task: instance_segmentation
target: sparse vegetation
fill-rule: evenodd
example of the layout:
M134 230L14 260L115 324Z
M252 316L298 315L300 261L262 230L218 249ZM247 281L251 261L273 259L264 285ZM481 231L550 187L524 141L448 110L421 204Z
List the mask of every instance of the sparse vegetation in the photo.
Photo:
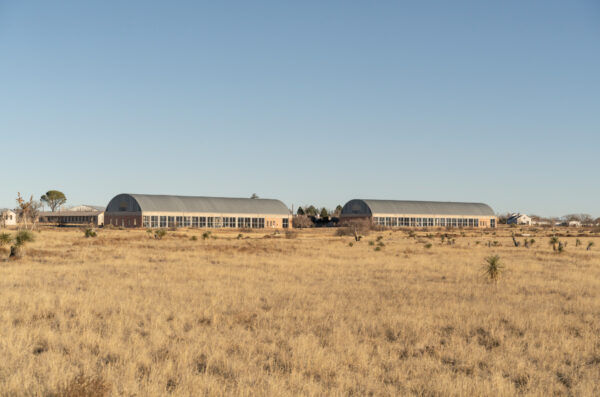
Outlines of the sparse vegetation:
M89 238L93 238L97 237L97 232L92 228L85 228L84 233L84 237Z
M550 246L515 250L509 229L499 229L495 237L470 230L453 247L422 236L410 241L403 232L385 232L383 249L373 236L373 246L332 236L331 229L296 230L298 239L261 238L272 230L254 230L251 239L237 239L240 230L211 230L218 239L199 245L190 238L203 232L171 233L162 242L148 237L145 230L102 230L101 238L86 242L80 228L47 229L27 245L27 254L19 262L0 262L0 335L2 356L0 394L17 395L119 395L237 395L489 395L579 395L598 395L597 334L600 318L592 315L600 310L600 250L574 252L570 255L552 255ZM498 254L507 271L501 272L497 289L482 281L482 258ZM597 237L567 237L558 229L559 238L573 248L576 238L592 243ZM534 237L547 241L545 229ZM498 241L499 248L487 248L490 241Z
M154 231L154 238L158 240L162 240L167 234L167 230L163 229L158 229Z
M487 277L493 282L497 282L504 268L498 255L493 255L485 258L485 268L484 270Z

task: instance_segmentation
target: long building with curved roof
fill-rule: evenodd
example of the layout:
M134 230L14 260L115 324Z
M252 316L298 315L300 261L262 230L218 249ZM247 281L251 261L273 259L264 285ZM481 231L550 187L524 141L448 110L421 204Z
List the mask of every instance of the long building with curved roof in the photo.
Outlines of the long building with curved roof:
M354 199L346 203L343 208L340 217L341 224L354 219L367 219L378 225L390 227L477 227L481 228L496 227L497 219L493 210L489 205L481 203L445 202L423 201L378 200L363 199Z
M291 215L289 210L283 202L273 199L230 198L135 194L119 194L110 201L105 211L105 224L114 226L155 228L172 227L221 228L289 228L291 224Z

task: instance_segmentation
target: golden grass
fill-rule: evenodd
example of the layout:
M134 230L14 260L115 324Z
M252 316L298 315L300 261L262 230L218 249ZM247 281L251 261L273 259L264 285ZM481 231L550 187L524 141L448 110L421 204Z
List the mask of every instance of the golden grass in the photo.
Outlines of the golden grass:
M485 233L478 231L454 232L455 245L442 244L437 232L420 232L413 238L403 231L373 232L350 248L351 237L338 237L333 230L301 230L290 236L252 232L237 238L239 231L213 231L214 238L203 239L201 230L178 230L157 241L143 230L100 230L97 238L85 238L79 229L50 229L36 235L36 241L27 245L24 259L0 263L0 395L242 395L425 395L600 395L600 238L589 235L579 237L585 244L575 247L575 236L560 238L568 243L565 253L553 254L548 235L538 231L533 248L514 247L508 229ZM497 284L484 279L484 257L497 253L506 269ZM597 241L593 250L585 251L588 241ZM500 246L487 246L495 240Z

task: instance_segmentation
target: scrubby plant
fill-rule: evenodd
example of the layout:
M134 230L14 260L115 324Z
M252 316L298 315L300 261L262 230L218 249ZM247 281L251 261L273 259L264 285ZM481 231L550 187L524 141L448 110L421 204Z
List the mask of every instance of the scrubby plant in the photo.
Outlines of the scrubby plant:
M353 242L349 242L348 246L351 247L353 247L354 243Z
M504 269L504 267L499 256L497 255L493 255L485 258L484 274L488 277L490 281L497 282L500 276Z
M14 238L14 244L11 246L9 258L17 259L23 256L23 250L26 243L34 241L34 235L30 231L22 230L18 232Z
M202 234L202 239L205 240L206 240L210 238L212 233L209 231L207 231Z
M243 234L241 233L239 233L237 237L238 240L243 238ZM203 237L204 239L204 236Z
M97 234L95 230L91 228L86 228L84 231L84 236L87 238L92 238L97 237Z
M376 239L377 242L380 242L383 238L383 236L379 235Z
M553 251L557 252L557 245L559 244L559 240L558 237L554 236L550 238L549 244L552 245L553 249Z
M157 229L154 233L154 238L160 240L167 235L167 231L164 229Z
M424 248L429 249L432 247L432 243L426 243L424 246Z
M582 243L580 239L576 239L576 247L578 247L582 245Z
M566 243L560 242L559 240L558 247L558 253L560 253L564 252L564 251L566 247Z
M6 233L1 233L0 236L0 246L7 245L11 243L12 242L12 238L10 234Z
M377 246L377 248L376 246L374 250L377 251L381 251L381 247L379 246Z
M198 240L197 235L196 237L195 235L191 237L191 241L197 241Z
M595 244L594 242L589 242L586 249L588 251L590 251Z
M384 241L379 241L378 244L379 247L383 247L386 245L382 242Z
M373 241L369 241L368 245L370 246L374 246L375 243Z

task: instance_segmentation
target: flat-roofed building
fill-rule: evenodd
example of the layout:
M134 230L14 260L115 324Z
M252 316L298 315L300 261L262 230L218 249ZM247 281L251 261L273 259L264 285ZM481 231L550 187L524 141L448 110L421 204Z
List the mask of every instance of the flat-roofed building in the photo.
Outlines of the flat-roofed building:
M472 227L479 228L496 227L497 219L491 207L486 204L477 203L444 202L422 201L382 200L360 199L355 199L345 203L340 216L340 223L344 224L350 220L366 219L377 225L389 227Z
M39 217L39 221L42 223L52 223L60 225L87 225L102 226L104 223L104 207L87 205L82 205L76 206L64 210L40 212Z
M129 227L162 228L171 227L214 228L291 228L291 215L289 210L283 202L273 199L268 199L205 197L138 194L119 194L110 201L106 209L105 218L106 225Z

